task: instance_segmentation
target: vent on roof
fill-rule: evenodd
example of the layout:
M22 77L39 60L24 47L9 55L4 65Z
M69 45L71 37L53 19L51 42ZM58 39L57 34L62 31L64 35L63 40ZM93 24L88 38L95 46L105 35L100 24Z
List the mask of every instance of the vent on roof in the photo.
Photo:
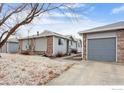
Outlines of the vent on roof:
M37 31L37 36L39 36L39 31Z

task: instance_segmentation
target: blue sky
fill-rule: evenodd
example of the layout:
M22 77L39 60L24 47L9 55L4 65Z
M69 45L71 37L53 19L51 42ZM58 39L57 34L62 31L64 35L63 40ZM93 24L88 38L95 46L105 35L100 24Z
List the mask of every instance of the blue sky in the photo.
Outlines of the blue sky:
M56 32L62 34L69 34L73 35L77 37L79 37L78 32L83 30L88 29L99 26L103 25L120 21L123 21L124 19L124 4L122 3L110 3L108 4L104 3L98 4L100 3L94 4L80 4L82 3L78 4L79 3L72 5L74 7L70 7L75 11L73 13L69 11L65 8L62 7L61 9L65 12L66 16L61 12L57 10L51 11L50 14L46 14L43 16L35 19L31 25L28 25L22 28L23 32L22 34L23 36L27 36L27 29L30 29L30 35L32 35L37 33L37 31L41 32L45 30L48 30Z

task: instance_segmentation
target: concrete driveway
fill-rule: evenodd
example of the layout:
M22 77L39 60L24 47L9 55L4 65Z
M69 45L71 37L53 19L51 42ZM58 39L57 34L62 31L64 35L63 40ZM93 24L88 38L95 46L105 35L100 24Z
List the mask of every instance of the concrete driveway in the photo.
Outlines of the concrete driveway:
M124 64L120 64L109 62L81 62L76 64L67 71L62 74L58 77L54 79L47 83L47 85L124 85Z

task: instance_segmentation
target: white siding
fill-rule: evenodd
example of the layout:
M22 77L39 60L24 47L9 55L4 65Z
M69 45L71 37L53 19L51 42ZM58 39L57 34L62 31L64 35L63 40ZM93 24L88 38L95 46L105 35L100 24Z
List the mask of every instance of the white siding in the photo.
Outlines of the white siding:
M72 45L70 40L69 42L69 48L73 49L77 49L77 47L76 42L72 41Z
M100 38L115 37L116 37L116 32L103 32L99 33L93 33L87 34L87 39Z
M7 42L7 44L6 42L0 50L0 52L5 53L17 53L18 51L18 43L14 42Z
M66 54L67 52L67 40L62 38L61 37L62 41L63 44L61 45L58 44L59 37L53 37L53 55L55 55L59 53Z
M5 43L0 50L1 53L7 53L7 43Z
M9 42L8 44L7 42L8 53L17 53L18 51L18 46L19 48L18 43L14 42Z
M39 38L35 39L35 51L46 51L47 49L47 38Z
M77 52L82 52L82 46L80 41L78 41L77 44Z
M36 38L35 40L33 39L33 42L35 47L35 51L46 51L47 50L47 38ZM32 42L29 40L29 42L28 42L28 40L23 40L23 43L22 43L22 50L27 50L28 49L28 45L32 45L30 44ZM29 44L28 43L29 43Z
M22 50L27 50L28 46L28 40L23 40L22 43Z

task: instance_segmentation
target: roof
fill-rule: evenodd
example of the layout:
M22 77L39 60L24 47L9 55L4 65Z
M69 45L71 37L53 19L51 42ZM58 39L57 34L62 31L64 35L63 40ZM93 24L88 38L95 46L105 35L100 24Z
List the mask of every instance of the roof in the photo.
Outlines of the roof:
M73 39L74 40L72 35L65 35L65 37L71 40Z
M65 35L66 37L74 41L78 41L78 38L73 37L75 36L69 35Z
M8 42L18 42L18 39L19 37L15 35L10 35L10 36L7 41ZM5 39L5 38L7 34L5 34L2 38L2 40Z
M6 41L9 42L18 42L18 39L16 38L10 38Z
M120 22L110 24L98 27L86 30L82 31L79 32L79 34L87 33L100 32L106 31L119 30L124 29L124 21L120 21Z
M46 30L44 31L38 35L33 35L28 37L20 38L21 39L22 39L35 38L45 37L50 36L55 36L67 39L69 39L65 36L51 31Z

